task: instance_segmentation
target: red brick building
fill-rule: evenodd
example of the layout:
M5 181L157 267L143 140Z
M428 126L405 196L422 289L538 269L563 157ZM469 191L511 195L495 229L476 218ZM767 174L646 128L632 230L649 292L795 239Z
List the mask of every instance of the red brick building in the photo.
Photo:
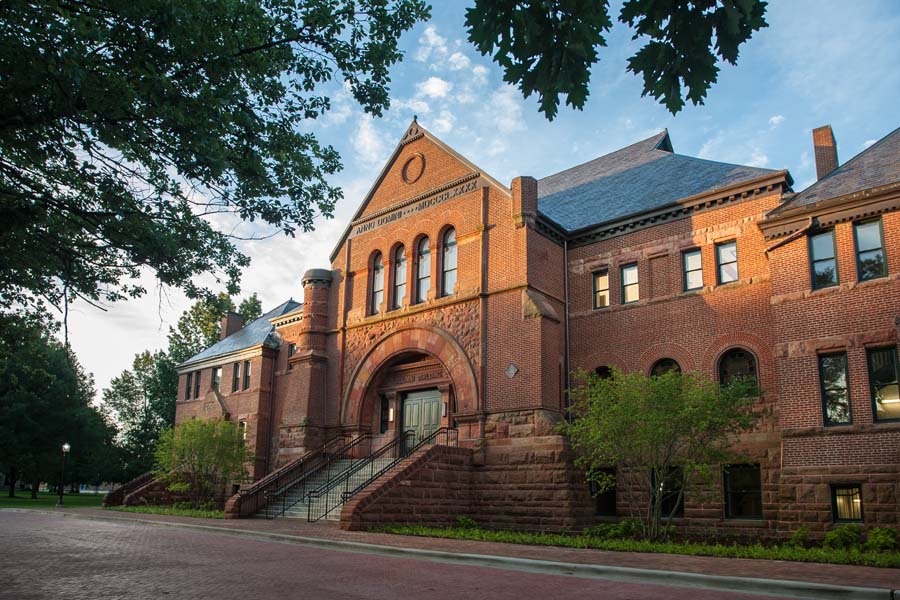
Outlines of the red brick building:
M761 382L766 419L739 444L754 463L730 468L712 497L687 490L681 523L688 528L773 535L804 524L821 531L835 521L900 522L900 406L897 353L900 313L900 129L839 168L830 127L815 131L820 181L794 195L790 173L721 163L675 154L667 132L541 180L518 176L507 188L413 121L330 256L331 269L313 269L302 276L304 304L288 301L249 325L232 313L223 320L223 340L182 365L177 420L215 416L239 421L256 456L251 476L273 482L338 433L368 437L370 453L409 430L420 440L442 427L457 430L461 448L425 447L345 503L341 517L347 527L396 520L442 523L467 514L488 525L538 529L571 529L596 520L596 513L627 513L611 496L592 501L582 475L573 468L566 441L553 432L565 412L568 372L612 368L651 373L670 368L704 372L717 379L751 373Z

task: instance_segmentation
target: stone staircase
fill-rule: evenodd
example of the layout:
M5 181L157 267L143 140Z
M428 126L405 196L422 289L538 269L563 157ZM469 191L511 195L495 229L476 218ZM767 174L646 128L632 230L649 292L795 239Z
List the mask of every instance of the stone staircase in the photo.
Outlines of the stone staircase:
M298 502L286 510L283 517L306 520L309 514L309 501L313 503L313 517L317 516L328 507L334 507L324 518L335 521L340 520L341 506L342 502L341 495L344 491L352 490L369 479L373 472L378 472L396 460L392 458L380 458L371 460L371 466L367 465L359 471L346 476L347 472L367 460L363 458L335 461L329 471L324 469L309 476L305 487L306 493ZM308 498L307 494L311 491L323 488L324 493L320 496L312 498ZM257 516L265 517L264 509Z

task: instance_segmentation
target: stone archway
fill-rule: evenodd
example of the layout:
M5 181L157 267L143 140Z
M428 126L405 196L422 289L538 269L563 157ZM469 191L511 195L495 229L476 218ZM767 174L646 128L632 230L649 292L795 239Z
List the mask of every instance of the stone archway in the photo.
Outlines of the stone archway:
M401 356L413 353L430 356L438 361L446 371L453 387L455 398L455 412L460 415L472 414L479 410L481 406L475 372L462 347L451 334L441 329L427 325L411 325L397 329L386 336L367 352L354 371L343 394L341 415L342 425L346 427L355 427L360 425L366 393L376 375L385 367Z

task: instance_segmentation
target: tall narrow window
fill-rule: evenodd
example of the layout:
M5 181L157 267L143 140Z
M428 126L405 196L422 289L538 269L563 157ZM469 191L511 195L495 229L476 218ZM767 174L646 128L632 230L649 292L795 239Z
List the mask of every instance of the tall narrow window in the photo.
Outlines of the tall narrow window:
M406 295L407 271L407 263L404 246L401 246L396 249L393 259L393 286L392 309L398 309L402 307L403 301Z
M737 348L728 351L722 355L719 364L719 382L724 385L729 383L734 378L752 379L757 380L757 370L755 357L747 350Z
M694 249L683 252L682 256L683 278L683 291L689 291L699 289L703 287L702 259L702 253L700 249Z
M196 371L194 374L194 398L198 398L200 393L201 375L202 371Z
M451 228L446 231L443 237L442 274L441 290L442 296L446 296L451 295L454 291L457 279L457 244L455 230Z
M852 485L832 485L832 498L833 520L836 522L859 522L863 520L862 513L861 486L857 484Z
M639 293L638 268L636 264L621 267L622 304L632 303L638 301L640 296Z
M670 467L662 478L658 478L656 471L653 471L651 479L653 488L651 492L655 498L657 494L661 495L661 517L666 520L670 517L683 517L684 513L684 495L682 489L684 485L683 470L679 467Z
M852 423L848 382L847 353L833 353L818 356L821 393L822 397L824 424L827 426L848 424Z
M857 260L857 275L859 282L887 276L887 268L883 248L883 236L881 219L872 221L854 223L854 232Z
M725 513L727 518L762 518L761 478L759 465L755 464L749 465L744 465L730 465L725 467L724 472L725 498Z
M871 389L874 417L876 421L893 421L900 420L900 366L898 366L898 351L896 347L872 349L867 351L869 380Z
M238 425L239 433L241 440L246 441L247 435L247 424L246 420L239 420Z
M431 256L428 237L424 237L419 241L417 250L416 277L416 303L426 302L430 288Z
M614 516L617 514L616 509L616 490L614 486L607 489L603 492L599 492L599 487L596 481L589 481L589 490L595 501L595 515ZM615 482L616 476L616 468L603 468L598 470Z
M233 367L232 386L232 392L238 391L240 383L240 363L234 363Z
M381 434L387 433L389 426L389 412L390 402L388 396L381 396L380 417L380 426L379 430Z
M246 390L250 388L251 365L250 361L244 361L243 368L243 389Z
M810 236L809 243L810 259L813 290L837 285L839 281L837 267L834 231L830 230Z
M737 251L737 245L736 241L731 241L716 245L716 255L718 284L722 284L737 281L739 277Z
M222 373L222 367L217 367L212 370L212 385L215 390L218 391L220 390L221 381Z
M185 396L185 400L190 400L192 396L192 385L193 373L189 372L186 376Z
M593 283L593 308L597 309L609 306L609 275L607 270L592 273Z
M288 363L287 368L289 371L293 369L293 364L290 359L295 354L296 350L296 344L292 343L288 345Z
M379 313L381 308L384 292L384 266L382 260L382 255L377 252L373 259L372 266L372 288L370 304L370 314L374 315Z

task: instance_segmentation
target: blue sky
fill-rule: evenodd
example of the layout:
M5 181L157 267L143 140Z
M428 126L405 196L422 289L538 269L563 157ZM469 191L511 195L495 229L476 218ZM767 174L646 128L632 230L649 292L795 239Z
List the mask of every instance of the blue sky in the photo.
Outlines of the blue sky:
M322 142L333 145L343 156L344 171L333 179L346 193L332 220L320 220L314 233L244 243L241 247L253 260L242 281L245 292L258 292L266 310L289 298L302 299L300 278L305 269L329 266L328 254L415 113L423 125L503 183L518 175L545 176L594 158L669 128L675 152L727 162L791 171L798 191L816 180L810 130L825 123L834 127L841 164L900 125L900 2L893 0L824 1L788 0L769 2L768 26L742 47L737 67L720 65L722 69L703 106L688 106L674 117L651 98L641 98L641 79L625 71L627 59L642 45L623 24L615 26L591 76L590 96L583 112L563 107L552 123L538 113L535 99L524 100L518 91L503 83L500 70L465 41L464 18L467 1L435 2L432 20L416 27L401 40L407 58L392 70L392 107L380 120L364 115L338 83L332 86L333 112L311 126ZM106 313L85 305L76 306L70 316L70 340L86 368L95 374L99 390L126 367L138 351L165 347L166 332L189 303L178 290L158 290L149 279L149 296L110 307Z

